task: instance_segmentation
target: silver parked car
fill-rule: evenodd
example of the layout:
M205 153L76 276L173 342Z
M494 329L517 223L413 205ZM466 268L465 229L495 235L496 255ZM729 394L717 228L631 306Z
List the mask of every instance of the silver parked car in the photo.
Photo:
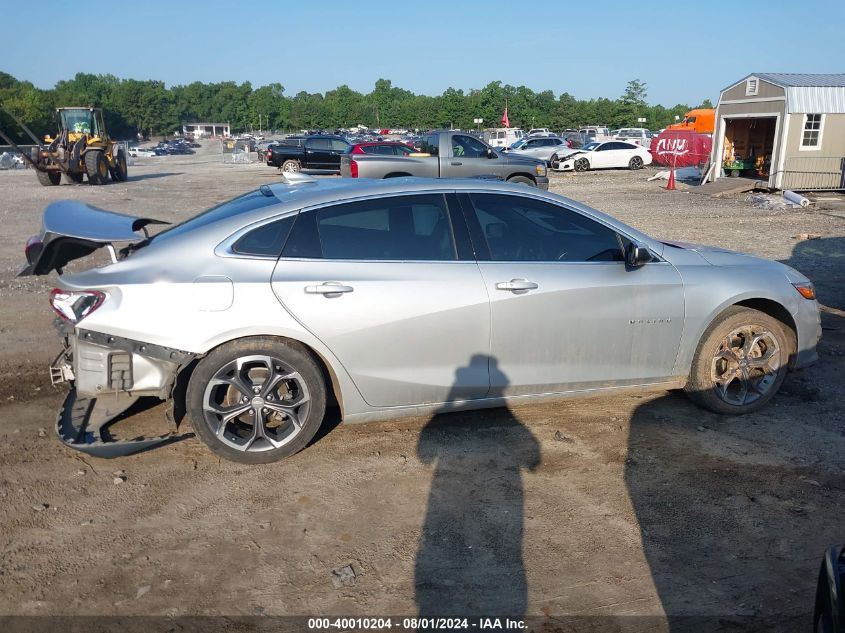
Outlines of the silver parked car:
M503 151L510 155L523 155L542 160L549 166L554 155L561 159L579 150L576 148L572 148L566 140L554 136L552 137L526 137L514 143Z
M716 248L659 241L578 202L533 188L494 181L399 178L381 181L335 179L318 181L296 173L285 183L268 184L150 237L145 234L154 220L115 214L75 202L58 202L45 209L42 234L28 242L26 274L61 273L50 302L60 318L64 350L51 369L54 382L68 382L71 388L58 420L58 434L69 446L102 456L126 454L166 440L168 436L115 442L107 426L142 395L173 400L174 410L186 409L197 436L227 459L252 463L275 461L302 449L320 428L328 404L336 403L345 422L437 411L501 406L507 402L606 390L683 387L698 404L721 414L741 414L759 409L776 393L788 368L812 364L821 328L811 281L785 265ZM82 272L61 274L66 264L105 245L113 262Z

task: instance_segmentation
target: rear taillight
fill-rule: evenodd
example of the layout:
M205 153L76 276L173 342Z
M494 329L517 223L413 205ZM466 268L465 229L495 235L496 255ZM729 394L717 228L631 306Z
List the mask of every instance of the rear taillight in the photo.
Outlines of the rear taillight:
M350 176L353 178L358 178L359 171L358 170L358 163L354 160L350 159L349 163L350 169Z
M102 305L106 298L106 294L100 291L93 290L75 291L69 291L56 288L50 293L50 304L59 317L68 322L75 324L92 313Z
M273 153L273 151L272 147L268 147L266 150L266 154L268 157L272 157Z
M39 256L43 248L43 244L39 235L34 235L27 240L25 247L25 256L27 261L31 264L35 262Z

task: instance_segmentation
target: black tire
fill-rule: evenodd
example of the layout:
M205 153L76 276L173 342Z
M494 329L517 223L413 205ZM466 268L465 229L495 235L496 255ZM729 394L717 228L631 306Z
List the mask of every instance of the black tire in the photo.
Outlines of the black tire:
M99 150L88 150L84 157L85 166L89 184L96 185L102 185L108 183L109 173L109 167L108 162L103 152Z
M760 409L773 397L780 387L788 370L789 360L795 346L795 333L779 321L762 312L740 306L732 306L719 315L703 334L693 358L689 381L684 391L697 404L716 413L728 415L742 415Z
M638 170L643 168L644 164L643 159L639 156L635 156L630 159L628 166L630 170Z
M64 174L65 180L68 184L81 184L84 179L84 174L80 172L73 172Z
M254 464L274 462L294 454L306 446L322 424L326 403L326 389L320 369L308 352L297 344L273 337L250 337L225 344L214 350L199 362L190 379L186 396L192 426L201 440L220 456L236 462ZM261 418L261 433L256 433L255 419ZM293 410L292 414L279 412L284 407ZM224 413L233 418L222 423Z
M582 172L589 171L590 167L589 161L585 158L579 158L575 160L573 167L575 171Z
M299 161L294 159L287 159L282 163L281 168L282 172L292 173L301 172L301 165Z
M36 170L36 175L39 182L42 186L56 186L60 184L61 180L61 171L45 171Z
M128 177L128 173L126 157L123 150L119 150L115 156L115 164L110 170L112 179L116 182L125 182Z
M560 159L556 154L551 157L549 164L549 166L553 169L557 170L560 165Z
M533 187L537 186L535 181L528 177L519 175L510 177L507 182L511 183L524 184Z

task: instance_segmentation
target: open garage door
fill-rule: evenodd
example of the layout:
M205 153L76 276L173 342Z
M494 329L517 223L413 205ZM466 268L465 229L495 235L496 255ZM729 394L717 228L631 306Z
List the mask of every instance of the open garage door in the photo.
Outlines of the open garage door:
M773 116L749 118L725 118L725 135L723 141L723 149L722 164L726 176L739 176L765 178L769 178L772 162L777 118Z

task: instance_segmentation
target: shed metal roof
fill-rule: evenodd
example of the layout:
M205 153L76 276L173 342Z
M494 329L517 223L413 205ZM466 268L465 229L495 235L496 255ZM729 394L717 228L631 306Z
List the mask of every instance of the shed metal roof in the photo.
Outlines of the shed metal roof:
M792 73L756 73L752 75L769 82L784 87L840 87L845 88L845 73L839 74L814 74Z
M845 73L827 74L783 73L752 73L735 83L731 87L739 84L750 78L754 77L784 88L786 93L786 111L790 113L845 113Z

